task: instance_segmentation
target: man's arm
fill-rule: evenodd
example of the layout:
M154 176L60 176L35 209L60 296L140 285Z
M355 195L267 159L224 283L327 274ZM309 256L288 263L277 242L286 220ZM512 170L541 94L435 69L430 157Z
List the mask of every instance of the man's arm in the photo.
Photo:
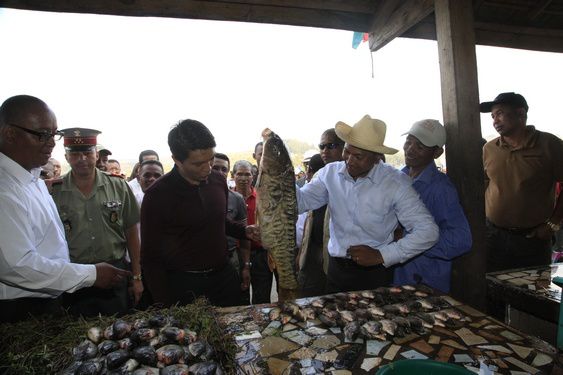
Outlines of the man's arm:
M424 252L424 255L431 258L436 258L446 260L451 260L469 251L472 245L472 237L470 227L462 207L459 201L458 194L453 185L448 183L443 185L439 185L432 193L431 198L432 202L427 205L439 228L440 233L438 242L432 247Z
M133 276L131 290L134 300L135 304L139 303L143 290L142 275L140 261L140 251L139 232L137 223L126 230L127 249L131 260L131 269Z
M309 183L300 188L296 185L296 195L298 207L298 212L299 214L322 207L328 203L328 191L324 182L324 177L326 173L326 168L322 168L318 173Z
M388 267L398 263L402 263L432 247L438 241L439 235L439 229L432 216L423 203L414 189L410 184L401 187L397 190L393 199L393 205L398 221L405 227L405 236L398 241L380 247L379 250L384 261L384 265Z
M52 245L63 247L59 249L50 249L51 254L60 253L63 257L56 259L48 258L37 251L33 238L34 231L29 220L30 214L15 194L8 193L0 195L0 257L0 281L11 286L36 292L50 294L56 296L64 292L73 292L81 288L92 286L96 279L96 269L94 265L86 265L70 263L68 256L68 249L63 237L60 242ZM56 221L50 221L48 230L57 231L63 229L56 228ZM56 210L53 201L44 203L51 205L52 210Z
M153 194L146 194L141 209L141 266L146 283L155 303L170 305L175 302L169 292L167 277L164 265L164 259L165 253L162 248L164 241L163 237L165 221L165 215L163 211L169 208L163 207L157 196Z

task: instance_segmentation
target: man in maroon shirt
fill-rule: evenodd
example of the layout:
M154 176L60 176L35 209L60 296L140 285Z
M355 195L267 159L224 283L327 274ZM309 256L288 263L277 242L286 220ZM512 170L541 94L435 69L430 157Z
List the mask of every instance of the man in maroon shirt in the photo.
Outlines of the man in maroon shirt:
M241 239L259 239L258 227L238 224L226 219L228 192L226 181L220 173L212 170L216 145L213 135L203 124L194 120L183 120L169 132L168 141L175 164L173 170L160 178L145 193L141 213L141 256L145 279L155 303L166 305L191 303L196 297L204 296L215 306L230 306L240 304L240 280L237 272L228 260L226 234Z

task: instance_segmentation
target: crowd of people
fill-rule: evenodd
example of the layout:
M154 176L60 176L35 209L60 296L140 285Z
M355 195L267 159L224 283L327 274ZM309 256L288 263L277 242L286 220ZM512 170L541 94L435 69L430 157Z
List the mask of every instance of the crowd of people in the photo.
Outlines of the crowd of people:
M276 274L274 261L261 243L256 214L257 195L255 185L264 144L256 143L253 154L255 165L245 159L232 162L227 155L217 152L214 136L204 124L191 119L181 121L170 130L168 140L174 166L166 173L156 151L143 150L129 179L122 173L119 161L110 158L113 152L97 143L98 130L81 128L58 129L55 115L41 99L21 94L7 99L0 108L0 270L0 322L11 322L42 314L62 314L64 309L74 315L120 314L154 305L189 304L202 295L216 306L268 303ZM446 130L439 121L431 119L416 121L404 134L405 167L399 170L385 163L385 156L399 152L385 144L386 123L366 115L353 125L340 122L320 134L319 152L306 161L304 175L295 181L298 212L295 269L303 296L376 288L389 285L424 284L445 293L450 291L452 261L471 250L472 232L453 183L435 166L447 143ZM492 101L481 103L481 112L490 112L498 137L483 146L487 235L487 271L547 264L551 262L551 242L563 218L563 205L555 187L563 181L563 141L526 123L528 106L522 95L503 92ZM61 177L61 163L50 157L56 141L62 139L70 171ZM235 186L227 186L230 176Z

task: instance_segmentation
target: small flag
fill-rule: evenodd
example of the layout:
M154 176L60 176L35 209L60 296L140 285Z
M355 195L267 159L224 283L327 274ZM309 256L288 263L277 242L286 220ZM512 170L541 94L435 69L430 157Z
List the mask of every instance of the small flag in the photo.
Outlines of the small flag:
M369 35L368 33L354 32L353 35L352 47L355 49L359 48L358 47L361 43L369 40Z

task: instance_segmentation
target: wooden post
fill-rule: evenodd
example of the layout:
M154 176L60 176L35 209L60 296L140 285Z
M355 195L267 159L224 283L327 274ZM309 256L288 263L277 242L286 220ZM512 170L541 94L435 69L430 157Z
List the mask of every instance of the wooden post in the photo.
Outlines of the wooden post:
M484 188L480 118L472 0L435 0L436 29L440 63L443 115L447 136L446 150L447 172L457 189L472 230L473 246L470 253L459 258L453 263L451 295L484 311L486 298L486 282L485 278L486 262L485 233Z

